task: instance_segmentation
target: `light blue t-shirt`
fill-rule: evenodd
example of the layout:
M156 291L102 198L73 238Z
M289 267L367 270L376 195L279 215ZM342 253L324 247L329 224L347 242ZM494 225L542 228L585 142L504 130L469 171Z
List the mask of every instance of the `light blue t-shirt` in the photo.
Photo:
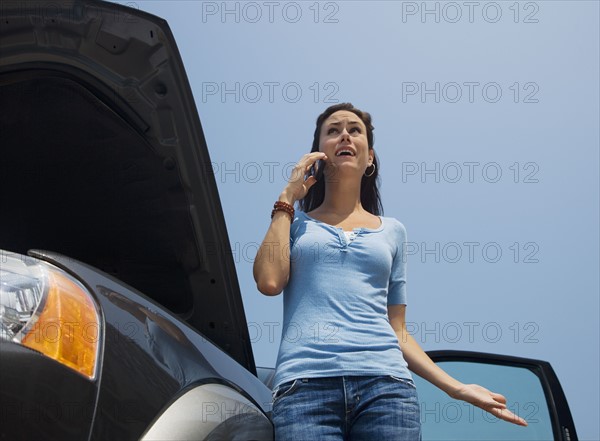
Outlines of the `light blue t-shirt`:
M297 378L375 375L392 375L402 378L411 378L395 333L390 325L387 313L387 305L406 304L406 229L397 219L381 216L381 226L375 229L355 228L348 239L342 229L319 221L298 210L291 226L290 235L290 277L284 292L284 319L281 343L278 356L274 387Z

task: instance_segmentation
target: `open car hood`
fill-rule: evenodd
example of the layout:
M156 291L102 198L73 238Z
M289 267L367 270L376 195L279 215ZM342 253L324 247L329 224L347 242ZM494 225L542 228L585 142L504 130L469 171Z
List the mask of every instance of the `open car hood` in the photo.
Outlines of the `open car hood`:
M174 312L254 373L255 367L236 272L211 163L194 100L174 38L166 21L146 13L107 2L85 1L38 1L32 2L2 2L0 30L0 186L0 248L24 254L33 248L55 251L94 266L128 284Z

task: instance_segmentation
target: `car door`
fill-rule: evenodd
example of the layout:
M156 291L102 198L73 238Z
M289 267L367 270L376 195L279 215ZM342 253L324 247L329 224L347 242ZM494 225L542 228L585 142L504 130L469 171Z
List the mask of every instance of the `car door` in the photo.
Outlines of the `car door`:
M482 441L489 440L518 441L539 440L572 441L578 439L567 401L558 379L551 365L546 361L501 355L464 351L452 351L444 350L427 352L433 361L452 376L463 382L479 384L489 389L500 393L508 398L507 407L514 413L528 421L528 427L523 427L505 423L494 416L467 403L454 400L420 377L414 375L420 402L423 441L432 440L473 440Z

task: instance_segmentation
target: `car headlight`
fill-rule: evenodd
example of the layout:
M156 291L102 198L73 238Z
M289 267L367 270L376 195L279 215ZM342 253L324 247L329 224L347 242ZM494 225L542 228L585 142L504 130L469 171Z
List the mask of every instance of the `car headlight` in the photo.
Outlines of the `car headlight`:
M2 252L0 256L0 339L17 343L37 351L80 373L90 379L94 379L96 375L100 330L100 319L96 305L90 294L81 283L63 271L42 261L17 254Z

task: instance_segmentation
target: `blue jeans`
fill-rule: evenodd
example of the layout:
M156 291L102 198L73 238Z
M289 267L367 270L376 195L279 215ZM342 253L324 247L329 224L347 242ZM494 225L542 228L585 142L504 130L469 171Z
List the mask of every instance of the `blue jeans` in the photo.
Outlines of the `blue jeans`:
M380 440L419 441L421 434L419 405L414 384L411 380L397 378L392 376L348 376L338 377L299 379L283 384L273 392L273 419L276 441L294 441L299 440L322 441L345 440L349 441L368 440Z

